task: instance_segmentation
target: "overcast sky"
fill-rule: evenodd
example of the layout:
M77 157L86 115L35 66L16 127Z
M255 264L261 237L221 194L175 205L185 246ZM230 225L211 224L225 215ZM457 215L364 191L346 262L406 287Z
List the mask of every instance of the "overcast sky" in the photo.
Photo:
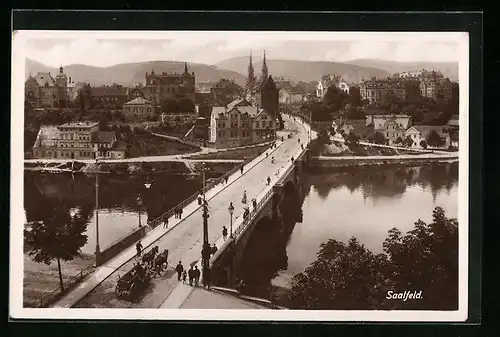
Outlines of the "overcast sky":
M166 60L183 61L210 64L214 64L225 59L240 56L247 56L251 49L255 56L260 56L264 48L269 59L289 59L339 62L366 58L396 61L415 61L458 62L462 45L466 39L463 33L350 33L328 32L315 33L287 32L128 32L35 32L23 31L19 34L25 43L25 56L49 66L76 64L85 64L95 66L107 66L123 63Z

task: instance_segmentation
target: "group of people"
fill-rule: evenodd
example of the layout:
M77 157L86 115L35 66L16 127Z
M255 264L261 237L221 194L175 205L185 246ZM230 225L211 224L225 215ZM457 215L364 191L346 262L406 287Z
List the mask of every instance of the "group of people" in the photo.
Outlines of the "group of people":
M174 210L174 215L176 219L181 219L183 211L184 210L180 207L176 207Z
M182 280L185 285L189 280L189 285L192 286L198 286L201 275L201 271L199 269L197 265L193 267L193 265L187 272L184 268L181 262L180 260L175 269L176 273L177 271L178 281Z

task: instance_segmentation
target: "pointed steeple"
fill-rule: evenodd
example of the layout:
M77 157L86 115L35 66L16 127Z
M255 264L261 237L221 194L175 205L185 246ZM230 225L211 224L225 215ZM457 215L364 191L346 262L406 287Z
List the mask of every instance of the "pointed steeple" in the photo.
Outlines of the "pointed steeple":
M264 81L268 78L269 74L268 73L268 69L266 61L266 53L264 49L263 56L262 72L261 75L262 81Z
M247 84L246 82L247 90L253 90L253 89L255 85L255 77L252 59L252 54L250 50L249 64L248 67Z
M185 62L184 72L187 73L188 73L188 69L187 62Z

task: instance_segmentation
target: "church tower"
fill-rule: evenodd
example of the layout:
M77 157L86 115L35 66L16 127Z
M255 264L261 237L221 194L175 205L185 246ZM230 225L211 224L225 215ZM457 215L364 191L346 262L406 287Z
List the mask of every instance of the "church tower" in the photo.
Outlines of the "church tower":
M261 78L262 82L266 81L269 75L268 73L268 69L266 61L266 54L264 49L263 56L263 61L261 73Z
M246 84L246 88L248 92L249 92L253 91L256 83L254 82L256 82L253 65L251 51L250 53L248 69L248 72Z
M261 88L261 107L267 111L271 116L275 117L277 114L279 106L279 96L277 87L272 77L270 75L265 80Z

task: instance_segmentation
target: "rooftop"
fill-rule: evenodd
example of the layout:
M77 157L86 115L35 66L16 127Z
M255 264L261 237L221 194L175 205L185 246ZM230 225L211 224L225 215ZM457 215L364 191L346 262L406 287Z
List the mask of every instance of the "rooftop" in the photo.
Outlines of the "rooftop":
M69 122L58 126L58 128L91 128L97 125L99 125L99 122L87 121L77 121L75 122Z
M112 143L113 139L115 135L115 132L111 131L101 131L97 133L96 133L94 137L93 142L98 143Z
M138 97L134 99L125 103L125 105L137 105L150 104L152 103L142 97Z

